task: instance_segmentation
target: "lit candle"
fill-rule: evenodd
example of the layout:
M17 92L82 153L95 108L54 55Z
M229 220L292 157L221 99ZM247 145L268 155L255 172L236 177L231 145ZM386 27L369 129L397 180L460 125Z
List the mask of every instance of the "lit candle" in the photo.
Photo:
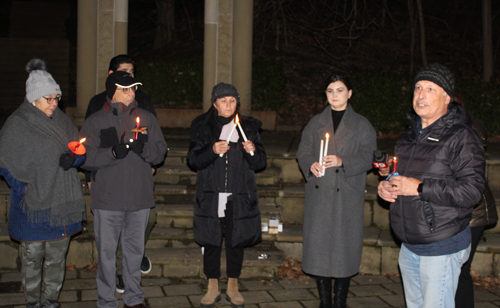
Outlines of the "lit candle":
M242 136L244 140L244 142L247 142L247 138L242 128L240 123L239 122L238 120L237 124L242 134ZM253 156L254 156L254 152L252 151L250 151L250 155Z
M232 129L226 141L227 141L228 145L229 143L231 138L233 133L234 133L235 129L239 122L239 119L237 114L235 117L235 124ZM221 157L223 157L224 154L222 153L218 155Z
M393 175L399 175L397 169L397 157L393 157Z
M324 140L322 139L321 141L319 158L319 162L321 166L322 168L323 166L322 160L323 154ZM321 171L320 176L322 176L322 172Z
M70 153L71 158L72 157L76 154L78 155L82 155L86 153L86 150L82 143L86 140L86 138L82 138L79 142L75 141L69 143L68 146L68 147L72 153Z
M136 119L136 130L138 130L140 127L140 119L138 116ZM136 139L137 141L138 137L139 132L137 131L135 133L134 131L133 138L135 141Z

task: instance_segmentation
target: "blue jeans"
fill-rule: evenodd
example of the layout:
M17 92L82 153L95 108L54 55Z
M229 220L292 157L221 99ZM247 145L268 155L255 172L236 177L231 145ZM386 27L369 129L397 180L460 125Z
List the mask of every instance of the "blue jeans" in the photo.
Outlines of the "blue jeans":
M456 304L454 300L462 265L467 261L470 251L470 247L453 254L438 256L420 256L412 252L402 245L399 256L399 266L401 271L404 288L406 303L408 308L454 308Z

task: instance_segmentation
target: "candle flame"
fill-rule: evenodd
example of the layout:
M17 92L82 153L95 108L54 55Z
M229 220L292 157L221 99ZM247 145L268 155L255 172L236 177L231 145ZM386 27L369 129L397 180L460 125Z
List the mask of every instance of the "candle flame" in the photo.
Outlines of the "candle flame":
M140 123L140 118L138 116L136 119L137 124L138 123Z
M235 119L235 124L237 125L239 123L239 119L238 114L236 114Z
M397 157L393 157L393 162L397 162Z
M329 139L329 133L326 133L326 139Z
M82 138L82 140L81 138L79 142L82 143L86 141L86 138Z

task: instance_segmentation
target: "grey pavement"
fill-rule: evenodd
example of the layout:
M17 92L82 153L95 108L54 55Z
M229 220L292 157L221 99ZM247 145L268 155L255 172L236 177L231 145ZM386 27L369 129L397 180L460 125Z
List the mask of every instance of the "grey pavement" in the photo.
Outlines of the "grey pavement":
M240 280L240 290L246 301L246 308L311 308L319 306L318 294L314 280L308 277L303 280L256 279ZM199 303L207 287L205 279L171 279L145 275L142 284L148 306L154 308L179 307L177 308L199 307ZM349 292L348 307L353 308L370 307L368 308L405 307L403 291L400 277L394 276L370 275L358 275L353 278ZM85 308L96 307L97 295L95 277L95 273L82 270L67 271L66 280L60 298L61 308ZM19 272L0 274L0 308L24 308L24 296L22 292ZM500 290L491 290L481 289L475 291L475 308L487 308L500 307ZM222 295L222 300L216 307L229 307L229 304ZM225 280L221 280L221 287L223 294L226 288ZM115 293L120 302L120 308L124 306L120 294Z

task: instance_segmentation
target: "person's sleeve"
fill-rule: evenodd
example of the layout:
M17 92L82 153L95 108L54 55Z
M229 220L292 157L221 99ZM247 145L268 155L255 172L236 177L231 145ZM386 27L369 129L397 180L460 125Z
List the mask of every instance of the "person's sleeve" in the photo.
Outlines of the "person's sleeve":
M376 149L377 146L376 141L376 133L371 124L366 122L362 129L361 128L359 132L360 136L359 141L360 145L359 146L358 151L350 155L341 156L342 162L344 168L345 176L349 177L365 173L369 170L373 168L372 165L373 153Z
M140 155L146 162L152 165L157 165L163 162L167 151L168 147L160 127L157 118L150 114L150 124L148 128L148 142L145 143L143 151Z
M313 148L313 123L314 117L306 126L303 131L301 139L298 150L296 155L297 161L298 159L299 166L306 180L308 180L314 176L310 170L310 168L314 162L317 162L318 157L316 157Z
M116 162L117 159L113 156L111 147L105 148L99 148L100 140L98 129L96 126L96 122L94 116L85 121L80 131L80 138L87 138L84 144L87 150L86 155L86 160L84 164L81 168L89 171L93 171L101 169L106 167Z
M220 156L213 152L213 142L204 142L200 136L198 130L199 128L195 125L191 125L191 140L189 149L187 157L187 163L190 168L194 170L204 170L214 162Z
M20 196L22 197L24 195L27 184L19 181L14 178L6 168L0 168L0 175L3 176L10 187L11 188L11 192L16 196Z
M450 143L450 167L453 172L453 179L448 179L426 178L422 180L423 185L422 189L421 200L439 204L461 207L471 207L480 201L485 183L485 163L484 150L481 143L473 131L464 129L463 131L455 135L455 141Z

